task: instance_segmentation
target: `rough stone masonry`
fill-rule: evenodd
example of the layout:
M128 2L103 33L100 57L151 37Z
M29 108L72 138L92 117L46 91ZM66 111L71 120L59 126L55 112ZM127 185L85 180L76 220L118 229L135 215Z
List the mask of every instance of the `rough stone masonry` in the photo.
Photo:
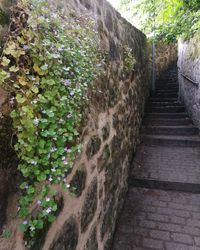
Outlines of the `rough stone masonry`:
M59 0L55 2L59 8L66 9L66 16L73 11L82 15L89 15L94 17L98 29L100 40L101 50L108 55L106 74L95 81L94 86L95 91L91 91L90 96L90 102L87 112L86 125L83 129L82 140L83 147L82 152L75 164L72 171L67 180L73 186L77 186L76 197L60 191L59 195L63 200L63 208L58 215L56 220L47 231L38 240L37 245L35 249L54 250L79 250L110 249L117 217L122 207L127 189L127 179L131 160L137 144L139 141L139 134L144 108L145 102L148 96L149 88L149 71L150 73L147 41L145 35L134 27L124 19L120 15L106 0L93 0ZM0 238L0 249L7 243L6 250L17 249L23 249L23 240L22 235L16 234L8 240ZM125 72L124 51L125 45L131 49L136 63L134 69L129 72Z

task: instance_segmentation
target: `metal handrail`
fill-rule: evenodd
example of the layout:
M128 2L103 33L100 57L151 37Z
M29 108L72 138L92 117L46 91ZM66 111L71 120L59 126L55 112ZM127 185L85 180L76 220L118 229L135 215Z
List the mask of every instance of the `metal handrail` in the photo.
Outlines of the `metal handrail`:
M197 87L200 85L200 84L189 77L181 72L179 72L182 76L183 77L189 81L190 82Z

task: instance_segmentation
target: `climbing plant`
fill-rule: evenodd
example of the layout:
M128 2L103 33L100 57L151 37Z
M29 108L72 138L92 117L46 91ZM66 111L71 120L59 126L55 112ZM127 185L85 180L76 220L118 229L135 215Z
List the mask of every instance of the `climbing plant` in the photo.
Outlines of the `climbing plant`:
M11 116L13 120L14 132L17 138L17 143L15 147L20 162L18 168L24 178L20 187L22 191L19 206L18 214L23 220L20 229L24 232L26 245L30 247L46 225L54 220L58 207L54 185L61 185L64 190L68 190L70 186L66 181L66 177L73 165L75 158L81 149L79 138L83 112L86 99L86 90L96 76L102 61L98 48L98 38L94 23L91 18L84 16L77 16L74 12L68 17L60 10L43 0L21 0L13 9L9 36L4 48L0 61L0 85L10 92L10 104L13 110ZM31 206L36 206L36 213L31 216Z
M179 37L185 38L185 39L189 38L199 31L200 27L200 4L199 0L194 0L192 1L186 0L139 0L135 1L127 0L121 0L121 4L119 8L122 12L127 11L132 14L130 20L134 23L136 19L140 28L148 35L152 37L154 31L155 29L155 36L157 40L164 40L168 42L174 41Z

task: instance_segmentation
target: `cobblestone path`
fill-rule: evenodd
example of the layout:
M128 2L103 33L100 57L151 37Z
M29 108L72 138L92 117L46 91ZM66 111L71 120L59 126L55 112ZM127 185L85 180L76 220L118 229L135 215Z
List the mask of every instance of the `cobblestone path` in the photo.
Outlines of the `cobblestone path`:
M192 123L185 110L184 106L178 102L178 86L176 77L177 73L175 69L170 69L157 83L157 91L155 96L151 97L146 109L146 113L144 119L142 133L142 142L139 146L135 157L133 163L129 180L129 189L123 210L118 222L113 244L112 250L148 250L152 249L173 250L200 250L200 142L199 131Z

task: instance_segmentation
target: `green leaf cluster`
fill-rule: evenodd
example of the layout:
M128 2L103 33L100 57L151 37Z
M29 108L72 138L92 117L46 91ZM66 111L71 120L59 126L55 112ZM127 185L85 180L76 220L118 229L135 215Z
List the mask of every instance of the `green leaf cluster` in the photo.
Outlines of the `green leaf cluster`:
M52 194L52 186L60 184L65 190L69 190L69 185L66 181L66 177L73 165L76 157L81 150L80 139L82 116L87 98L87 89L98 74L99 66L102 62L98 47L98 38L93 20L88 17L74 14L70 17L66 17L63 13L44 0L19 1L13 14L13 28L17 23L16 32L12 31L3 52L0 63L0 85L11 92L10 104L13 109L11 115L16 136L18 141L15 147L20 162L18 168L24 178L21 184L22 196L19 202L19 216L25 220L19 227L25 234L25 239L28 246L32 244L46 223L54 221L57 208L57 204L54 192ZM30 204L37 204L37 212L34 218L30 215Z
M139 24L139 28L143 30L149 37L154 37L158 41L162 40L168 42L174 42L180 37L188 39L194 36L194 34L199 33L200 27L200 0L187 1L189 0L138 0L134 1L128 0L121 0L121 4L119 10L123 12L128 12L132 14L130 19L133 24L135 23L135 20L137 20Z

